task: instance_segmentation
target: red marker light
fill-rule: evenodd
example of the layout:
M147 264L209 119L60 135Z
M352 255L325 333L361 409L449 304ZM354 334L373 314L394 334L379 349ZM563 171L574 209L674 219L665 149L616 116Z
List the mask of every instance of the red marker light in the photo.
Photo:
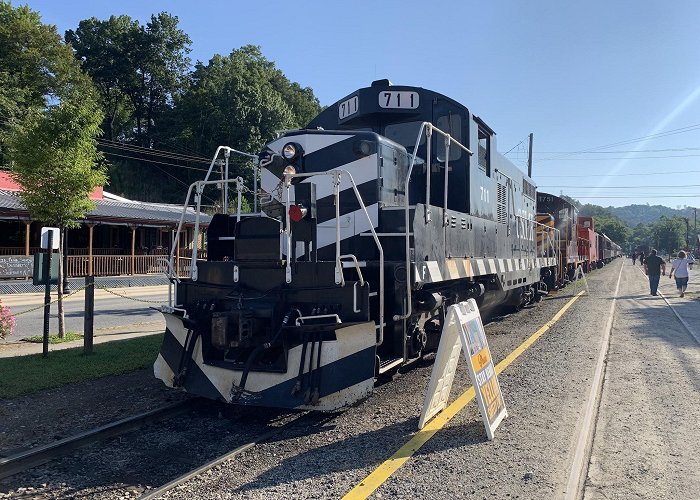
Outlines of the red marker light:
M307 213L307 209L301 205L291 205L289 211L289 215L291 220L295 223L301 221L305 217Z

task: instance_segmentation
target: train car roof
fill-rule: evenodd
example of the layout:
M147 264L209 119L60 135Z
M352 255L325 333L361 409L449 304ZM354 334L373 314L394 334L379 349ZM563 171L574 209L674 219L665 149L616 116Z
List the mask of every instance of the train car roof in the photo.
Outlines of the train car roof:
M348 94L329 106L313 119L309 123L305 128L312 129L320 127L327 130L344 129L360 129L384 123L395 123L416 120L424 116L432 116L432 107L434 99L441 99L450 103L454 106L463 109L465 113L469 113L468 108L457 101L441 93L420 87L401 85L394 85L387 79L373 81L371 86L358 89ZM418 101L413 108L388 108L381 105L381 95L383 91L417 93ZM490 133L496 133L479 118L475 117L479 124L487 128Z

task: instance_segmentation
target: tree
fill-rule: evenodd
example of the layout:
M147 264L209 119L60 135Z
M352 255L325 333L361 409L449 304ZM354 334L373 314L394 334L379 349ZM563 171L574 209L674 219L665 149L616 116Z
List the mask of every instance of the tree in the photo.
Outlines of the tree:
M27 6L13 7L7 2L0 0L0 167L7 166L6 145L7 136L12 127L22 120L30 110L41 109L67 91L80 73L80 67L76 62L70 47L64 44L54 27L42 24L39 14L30 10Z
M675 216L671 218L661 216L658 222L654 223L651 228L652 238L652 245L658 249L670 254L675 253L682 245L685 240L685 231L686 227L685 222L682 218Z
M99 93L105 117L101 128L108 139L113 140L130 135L130 131L134 109L127 93L127 85L128 77L133 71L129 48L136 43L134 39L140 27L137 21L132 21L129 16L112 16L106 21L100 21L94 17L80 22L76 31L68 30L65 35L65 40L72 45L76 57L82 61L82 67L91 77Z
M618 218L613 216L595 216L595 227L597 232L603 233L607 236L614 242L618 244L625 249L630 232L629 228Z
M210 156L219 145L228 145L240 150L251 152L258 152L265 143L275 138L278 131L303 126L320 111L320 106L311 89L302 87L289 81L280 70L263 56L259 47L249 45L233 51L227 56L215 55L208 64L198 63L191 77L191 84L182 95L177 97L165 135L160 137L159 142L171 147L179 146L204 156ZM252 171L243 159L233 158L232 175L240 175L248 180L252 179Z
M178 28L178 18L164 12L153 16L145 26L127 16L112 16L106 21L91 18L80 22L77 30L67 30L65 40L73 46L77 58L83 61L84 70L93 78L100 93L105 115L104 129L109 140L128 140L147 147L152 146L152 141L164 112L170 109L175 96L181 92L186 82L190 61L187 55L190 51L191 40L185 32Z
M78 226L77 220L81 219L96 205L88 198L93 189L106 183L105 169L100 163L101 157L96 148L95 138L100 132L99 126L103 117L100 107L87 79L83 78L75 82L75 87L57 103L44 110L32 110L21 125L15 127L8 139L13 178L24 188L20 195L23 203L33 217L49 225L61 228L62 240L64 229ZM59 325L59 337L63 337L65 331L62 297L62 267L59 263L58 295Z

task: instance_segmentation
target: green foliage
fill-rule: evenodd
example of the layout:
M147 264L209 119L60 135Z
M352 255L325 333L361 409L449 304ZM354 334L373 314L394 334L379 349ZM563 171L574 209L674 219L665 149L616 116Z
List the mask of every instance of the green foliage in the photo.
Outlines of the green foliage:
M185 84L190 61L187 55L190 51L191 40L185 32L178 28L178 17L163 12L153 16L145 26L127 16L111 16L107 21L100 21L94 17L80 22L77 29L66 31L66 40L75 48L75 56L83 62L83 67L94 80L99 90L105 113L104 131L109 139L131 140L144 146L150 146L164 112L170 109L173 98L182 91Z
M607 236L614 242L620 245L621 247L626 248L630 232L629 228L619 218L612 216L605 216L601 215L599 216L594 216L595 228L598 233L603 233Z
M658 221L650 226L651 245L665 253L675 253L678 249L686 247L685 237L686 231L686 224L685 220L679 217L674 217L670 218L663 216Z
M675 209L660 205L643 205L635 204L622 207L608 207L609 211L623 220L631 227L633 227L640 223L648 224L658 222L662 216L669 218L676 216L685 217L689 217L692 223L694 215L694 209L690 207L679 209Z
M320 111L320 107L310 88L301 88L298 84L290 82L274 64L263 57L258 47L246 46L234 51L228 56L215 55L208 64L198 63L191 77L191 85L175 102L175 108L170 118L169 134L159 139L161 143L173 146L177 145L204 155L209 155L220 145L229 145L237 149L249 152L256 152L268 141L274 138L279 130L301 127ZM250 178L251 172L245 163L233 157L235 174Z
M104 185L106 181L105 168L99 164L100 156L96 149L95 140L102 118L102 113L90 90L89 82L83 82L83 86L77 86L56 105L42 111L32 110L21 125L14 128L8 139L10 157L12 161L12 175L24 189L20 196L33 218L57 227L76 227L76 220L84 218L85 213L93 209L95 204L88 197L96 186Z
M68 384L91 380L106 376L131 372L151 366L158 353L163 335L152 335L128 340L108 342L94 345L94 355L84 356L82 347L53 351L46 360L41 354L0 359L0 398L10 398Z
M62 343L69 342L82 339L83 335L73 332L66 332L63 337L52 335L48 336L48 344L57 344ZM36 343L43 343L43 335L37 335L21 339L27 342Z
M7 136L12 127L23 120L27 113L40 109L60 98L75 85L76 80L80 80L80 70L69 46L63 44L54 27L42 24L39 14L30 10L27 6L13 8L11 4L0 0L0 166L7 164L6 149Z
M312 116L318 112L319 106L310 89L301 89L298 84L293 84L269 61L263 57L258 47L248 45L232 52L227 56L215 55L207 65L198 62L192 75L190 88L175 101L171 130L178 132L171 138L163 138L161 142L174 141L202 154L213 152L217 146L225 144L244 151L257 151L280 130L302 126Z
M603 233L620 246L626 248L628 244L628 239L631 233L625 222L610 212L610 210L600 206L591 204L587 204L581 205L579 202L579 214L583 216L592 216L594 219L595 230L600 233Z

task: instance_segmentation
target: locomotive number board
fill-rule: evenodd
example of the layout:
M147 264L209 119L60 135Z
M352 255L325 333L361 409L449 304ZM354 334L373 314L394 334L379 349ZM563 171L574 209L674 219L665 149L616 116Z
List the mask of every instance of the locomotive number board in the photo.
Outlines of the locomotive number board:
M378 96L378 102L380 107L387 109L416 109L419 105L419 95L417 92L409 91L381 91Z
M359 100L358 96L354 96L340 103L338 108L339 118L341 120L350 116L358 112L359 106Z

